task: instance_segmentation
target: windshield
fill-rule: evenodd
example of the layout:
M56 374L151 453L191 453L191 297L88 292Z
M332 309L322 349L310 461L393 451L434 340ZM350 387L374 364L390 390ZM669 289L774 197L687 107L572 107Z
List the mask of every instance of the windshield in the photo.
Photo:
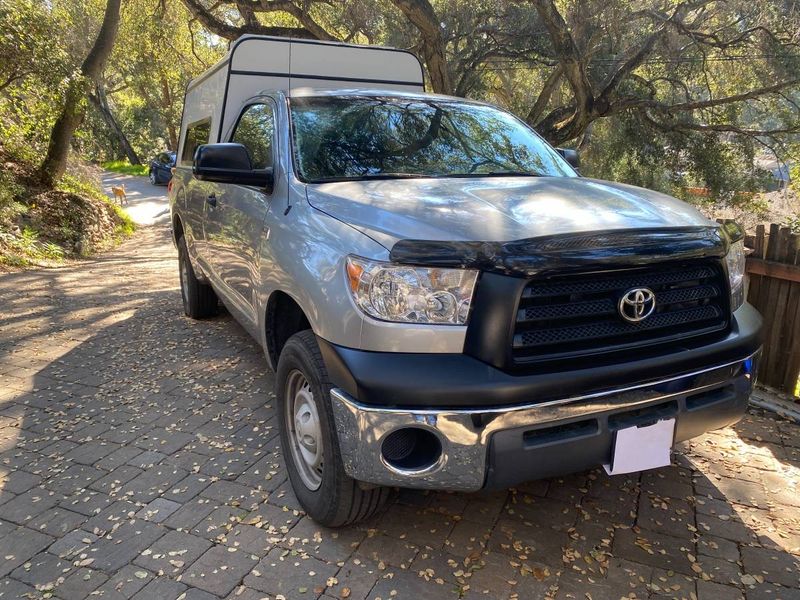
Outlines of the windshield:
M291 99L296 171L300 179L310 183L375 178L512 176L574 176L575 172L563 158L528 127L508 113L492 107L450 100L391 97L303 97Z

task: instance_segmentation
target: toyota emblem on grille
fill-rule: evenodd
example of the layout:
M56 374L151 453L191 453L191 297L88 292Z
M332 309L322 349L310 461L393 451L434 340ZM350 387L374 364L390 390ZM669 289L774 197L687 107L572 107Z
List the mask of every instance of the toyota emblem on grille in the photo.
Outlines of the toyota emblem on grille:
M618 311L622 318L629 322L636 323L643 321L653 313L656 305L654 292L647 288L635 288L628 291L623 295L618 304Z

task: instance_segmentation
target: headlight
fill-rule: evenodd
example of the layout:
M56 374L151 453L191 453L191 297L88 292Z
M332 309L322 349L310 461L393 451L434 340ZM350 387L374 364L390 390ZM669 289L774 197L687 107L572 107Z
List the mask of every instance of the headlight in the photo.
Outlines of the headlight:
M367 314L377 319L394 322L457 325L466 325L469 314L471 300L478 272L474 270L414 267L371 261L350 256L345 263L349 286L356 305Z
M744 280L746 259L743 239L731 244L726 257L726 261L729 278L731 294L731 306L732 312L736 310L744 303Z

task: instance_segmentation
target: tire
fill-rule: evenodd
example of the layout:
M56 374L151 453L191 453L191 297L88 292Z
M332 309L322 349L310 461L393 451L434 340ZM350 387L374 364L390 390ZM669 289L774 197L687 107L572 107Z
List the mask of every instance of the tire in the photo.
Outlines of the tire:
M363 489L358 482L347 475L343 466L335 428L330 399L331 384L315 337L310 329L291 336L283 348L279 358L275 383L282 451L293 489L300 504L309 516L318 524L329 527L340 527L360 521L372 515L386 504L392 489L383 487ZM321 439L321 465L318 469L312 468L306 460L296 435L297 421L292 413L300 414L299 421L312 424L307 430L316 430L317 443L304 446L307 457L315 453L308 451L309 447L319 448ZM317 419L317 427L313 427L313 418Z
M197 279L190 261L185 239L182 235L178 241L178 252L179 272L184 313L192 319L201 319L216 315L218 311L218 299L211 285L202 283Z
M158 184L157 177L155 171L151 169L149 173L149 178L150 182L153 186Z

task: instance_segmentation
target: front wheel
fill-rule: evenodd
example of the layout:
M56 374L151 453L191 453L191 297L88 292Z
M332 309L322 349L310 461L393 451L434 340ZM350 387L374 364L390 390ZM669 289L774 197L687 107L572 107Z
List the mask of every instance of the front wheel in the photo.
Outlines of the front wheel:
M354 523L372 515L387 502L390 492L388 488L362 489L358 482L347 475L342 463L330 400L331 385L313 331L307 330L293 335L286 343L279 357L276 378L276 389L282 450L293 489L302 507L313 520L323 526L338 527Z
M151 184L153 185L157 185L157 177L155 171L151 169L149 173L149 179Z

